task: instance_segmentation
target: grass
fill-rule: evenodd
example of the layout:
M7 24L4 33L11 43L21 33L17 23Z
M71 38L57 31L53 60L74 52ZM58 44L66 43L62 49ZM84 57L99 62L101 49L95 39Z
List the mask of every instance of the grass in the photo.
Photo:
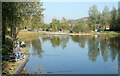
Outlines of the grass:
M29 45L32 41L32 40L36 39L40 36L44 34L35 32L26 31L20 31L18 35L19 40L21 41L25 41L25 42L27 45L25 53L27 56L29 53Z
M3 76L9 76L10 75L9 71L3 70L5 71L2 71Z
M26 50L24 53L25 55L29 55L29 47L27 45Z
M111 35L115 35L120 34L120 32L110 31L102 31L100 32L92 32L92 34L105 34L108 35L106 34Z
M9 70L15 70L15 68L11 67L10 66Z
M30 44L30 43L32 40L37 38L41 35L44 35L41 33L34 32L24 31L20 31L18 35L18 39L19 37L20 41L24 41L28 44Z
M23 41L29 40L30 38L30 40L35 38L43 34L35 32L24 31L21 31L20 33L19 31L18 38L21 39Z
M18 64L14 63L13 62L12 66L16 66Z
M28 55L29 55L29 45L32 41L32 40L36 39L40 36L44 34L42 33L33 32L27 31L20 31L18 35L19 40L21 41L25 41L26 45L27 43L25 54Z
M102 33L113 34L120 34L120 32L110 31L101 31L103 32L99 32Z

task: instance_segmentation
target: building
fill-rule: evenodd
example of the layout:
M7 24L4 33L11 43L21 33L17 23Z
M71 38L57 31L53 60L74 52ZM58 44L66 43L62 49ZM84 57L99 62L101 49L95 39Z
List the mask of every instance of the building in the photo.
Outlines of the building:
M102 29L102 25L100 24L96 24L96 28L100 29L101 27Z
M104 30L106 31L110 30L110 25L106 25L105 27L104 25Z
M110 25L107 25L103 26L100 24L96 24L96 28L95 31L98 32L104 30L105 31L109 31L110 29Z
M100 24L96 24L95 29L96 33L97 32L101 31L102 27L102 25Z

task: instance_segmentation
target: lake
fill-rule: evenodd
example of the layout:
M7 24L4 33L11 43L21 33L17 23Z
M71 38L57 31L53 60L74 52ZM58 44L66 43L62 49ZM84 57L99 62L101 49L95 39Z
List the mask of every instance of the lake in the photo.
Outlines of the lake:
M103 35L83 36L78 36L60 35L43 35L45 36L40 36L36 39L32 40L32 41L29 46L30 46L30 53L29 60L27 63L23 72L27 73L44 74L117 74L120 72L118 71L120 68L120 36L108 36L110 37Z

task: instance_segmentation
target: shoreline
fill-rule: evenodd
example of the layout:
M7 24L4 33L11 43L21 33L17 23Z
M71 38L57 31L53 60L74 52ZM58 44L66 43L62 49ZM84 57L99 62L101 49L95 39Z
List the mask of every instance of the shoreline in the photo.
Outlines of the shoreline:
M19 74L22 70L26 64L29 60L29 58L28 60L29 55L25 55L27 56L23 59L16 62L16 64L18 64L17 68L18 69L14 70L13 74Z
M25 51L24 54L25 54L25 58L17 61L16 62L14 61L5 61L7 64L6 63L7 67L6 66L4 71L8 71L8 73L3 73L3 76L9 75L7 76L12 75L13 75L13 76L20 73L26 64L29 60L29 58L28 47L24 48L20 48Z
M84 33L74 33L62 32L50 32L42 31L37 33L41 33L47 35L120 35L120 33L112 32L108 32L110 33L106 32L96 32Z
M26 52L24 52L25 56L25 58L14 63L16 63L17 64L16 69L11 73L15 74L19 74L23 69L26 64L29 60L29 54L25 54L26 53L28 52L28 47L24 48L22 48L20 49Z

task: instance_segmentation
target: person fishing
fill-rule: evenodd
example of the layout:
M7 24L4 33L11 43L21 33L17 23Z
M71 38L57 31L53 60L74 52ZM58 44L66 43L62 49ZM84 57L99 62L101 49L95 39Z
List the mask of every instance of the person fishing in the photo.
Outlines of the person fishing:
M26 47L26 45L24 41L21 43L21 47L24 47L22 48Z
M13 51L13 52L15 56L15 60L17 61L22 58L21 56L21 52L20 54L21 50L17 47L15 47Z

